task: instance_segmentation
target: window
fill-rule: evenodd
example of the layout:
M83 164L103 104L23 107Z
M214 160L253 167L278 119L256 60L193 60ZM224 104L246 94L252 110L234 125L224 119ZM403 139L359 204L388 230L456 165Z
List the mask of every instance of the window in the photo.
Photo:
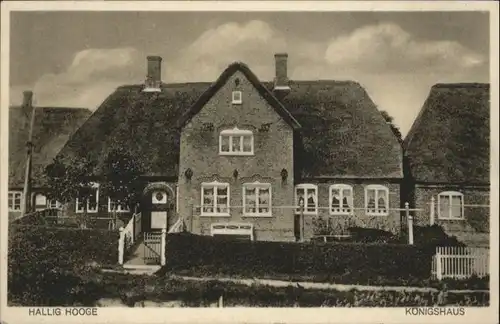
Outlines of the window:
M126 212L130 212L130 208L127 205L123 204L118 204L113 200L109 197L108 198L108 212L111 212L116 211L117 213Z
M11 211L21 211L22 197L22 192L8 192L8 210Z
M210 183L202 183L201 200L201 216L229 216L229 184L225 183L214 182Z
M225 223L215 223L211 225L211 236L224 236L238 239L249 240L254 241L253 228L253 224Z
M441 219L455 220L456 219L464 219L464 211L463 213L464 205L463 193L451 191L446 192L441 192L438 196L438 218Z
M330 185L329 195L330 207L330 214L335 215L340 215L351 214L353 211L353 190L350 185L340 184Z
M220 133L219 142L219 153L222 155L253 155L254 151L254 140L252 131L248 130L241 130L237 128L228 130L224 130Z
M235 104L241 104L242 102L242 92L240 91L233 91L232 94L232 103Z
M47 204L47 199L45 195L41 194L36 194L35 199L35 206L46 206Z
M84 204L84 200L86 199L81 198L77 198L76 201L76 213L82 213L85 211L85 207L88 213L96 213L98 210L98 203L99 193L98 184L93 184L92 187L90 194L87 198L87 200L86 207Z
M265 183L253 182L255 183L248 183L243 185L243 202L244 210L243 214L246 216L272 216L271 207L271 184Z
M370 185L365 188L365 204L366 214L371 215L388 215L389 191L387 187L380 185Z
M48 200L47 201L47 208L52 209L60 209L61 207L61 206L60 202L54 199L50 199Z
M300 213L301 209L301 203L303 203L304 209L304 214L317 214L318 207L318 203L317 186L312 184L301 184L296 186L295 191L295 205L299 207L296 209L296 213Z

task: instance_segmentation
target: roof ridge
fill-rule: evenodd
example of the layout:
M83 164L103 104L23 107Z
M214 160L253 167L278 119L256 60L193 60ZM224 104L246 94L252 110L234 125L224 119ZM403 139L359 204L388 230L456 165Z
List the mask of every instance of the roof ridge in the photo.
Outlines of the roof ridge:
M432 88L488 88L490 87L490 83L470 82L471 83L464 82L460 82L462 83L438 83L432 86Z

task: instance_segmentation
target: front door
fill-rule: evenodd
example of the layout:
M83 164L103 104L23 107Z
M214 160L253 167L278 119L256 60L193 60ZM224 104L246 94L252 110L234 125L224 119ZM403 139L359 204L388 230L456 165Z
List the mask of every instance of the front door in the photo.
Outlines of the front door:
M162 190L152 191L151 200L151 230L160 230L163 228L167 228L167 218L168 202L168 198L166 192Z

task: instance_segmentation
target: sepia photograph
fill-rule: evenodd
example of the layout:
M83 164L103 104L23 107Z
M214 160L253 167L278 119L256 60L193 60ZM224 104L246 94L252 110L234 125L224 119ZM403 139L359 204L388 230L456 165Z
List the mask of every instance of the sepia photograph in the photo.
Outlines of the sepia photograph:
M2 77L2 309L23 308L22 314L31 320L98 318L102 308L143 309L173 308L218 309L244 308L279 309L401 309L399 315L427 321L429 317L453 322L471 310L491 315L491 307L498 309L497 283L498 225L498 131L498 115L498 57L492 57L492 18L498 23L498 13L463 6L453 10L346 10L336 10L335 2L328 3L330 10L289 10L284 1L272 10L224 9L232 4L213 3L213 9L156 10L132 1L105 9L102 1L91 2L104 8L77 9L52 2L51 9L11 9L2 15L2 30Z

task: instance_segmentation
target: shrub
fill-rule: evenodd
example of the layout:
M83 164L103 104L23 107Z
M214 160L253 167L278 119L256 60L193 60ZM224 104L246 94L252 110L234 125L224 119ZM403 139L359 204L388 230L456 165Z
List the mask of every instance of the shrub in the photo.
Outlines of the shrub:
M61 305L62 300L66 300L81 283L80 275L91 271L95 264L108 264L117 262L118 233L98 230L86 230L33 226L19 226L12 226L9 231L8 276L8 290L9 302L19 302L25 305Z
M450 236L445 232L441 226L436 224L431 226L415 226L413 231L414 235L414 240L415 244L435 253L436 246L465 246L465 244L461 243L455 236Z
M271 274L276 275L300 276L305 274L311 277L321 278L321 281L339 281L353 283L368 284L382 281L395 283L427 279L430 275L431 255L418 247L399 244L328 243L323 244L276 242L259 242L231 241L205 236L184 233L168 235L166 248L167 267L163 271L197 270L200 274L211 275L218 274L244 276L267 276Z

